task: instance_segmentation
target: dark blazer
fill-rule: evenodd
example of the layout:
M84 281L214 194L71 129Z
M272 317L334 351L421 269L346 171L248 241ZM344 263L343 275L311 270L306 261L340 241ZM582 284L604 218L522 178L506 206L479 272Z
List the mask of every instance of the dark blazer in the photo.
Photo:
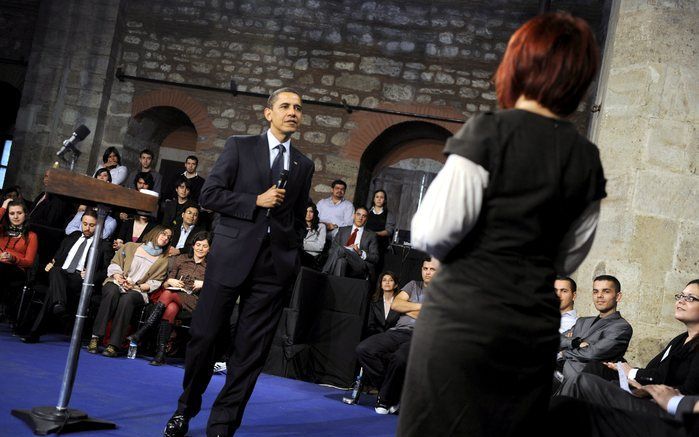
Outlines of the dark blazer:
M121 239L125 243L132 242L131 238L133 231L134 220L132 218L121 223L118 234L114 239ZM156 221L150 220L144 229L138 240L135 242L142 242L143 237L149 232L156 226Z
M180 250L180 254L186 254L189 250L193 244L194 237L197 233L207 230L202 226L196 224L192 230L188 235L184 245ZM174 226L172 230L173 232L171 240L171 246L175 248L175 246L179 240L181 232L181 225L179 226Z
M633 332L631 325L623 318L618 311L595 322L596 317L585 317L579 318L571 329L572 337L561 334L560 341L560 346L565 363L563 369L563 376L571 377L579 373L590 361L613 361L622 359L626 351ZM572 348L572 341L576 338L589 342L589 346L584 348Z
M97 264L93 283L98 284L102 284L106 277L106 270L113 256L113 252L111 249L111 244L105 240L100 241L100 254L97 259ZM70 250L82 234L80 231L75 231L64 238L61 242L58 249L53 257L54 263L54 268L61 268L65 262L70 251Z
M636 380L642 384L663 384L677 388L683 395L699 395L699 345L695 343L686 345L684 343L688 335L686 331L676 337L664 348L662 352L652 359L644 369L639 369L636 374ZM661 359L669 347L669 355L661 361Z
M298 270L300 264L299 257L305 232L305 212L315 164L294 147L290 146L289 173L285 197L281 205L271 210L270 217L265 216L267 210L256 206L257 195L266 192L273 184L271 175L269 146L266 132L257 136L235 136L228 139L221 154L212 169L202 188L199 200L202 207L220 213L220 220L215 229L211 251L207 259L207 280L213 280L229 287L239 286L248 275L262 244L270 229L270 248L280 282L287 283ZM236 268L230 268L233 261Z
M372 266L379 260L378 240L376 234L372 231L364 227L363 233L359 243L359 248L367 253L365 261ZM340 227L333 240L341 246L344 246L351 234L353 225Z
M395 326L402 313L395 312L394 310L390 310L387 317L385 317L383 301L381 298L379 300L370 302L369 312L367 326L367 337L373 335L384 332Z

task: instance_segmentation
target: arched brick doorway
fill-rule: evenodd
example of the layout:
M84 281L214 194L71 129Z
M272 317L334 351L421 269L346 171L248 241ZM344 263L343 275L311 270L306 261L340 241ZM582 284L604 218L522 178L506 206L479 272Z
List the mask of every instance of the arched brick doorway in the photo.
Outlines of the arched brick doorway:
M387 128L368 145L361 156L354 200L356 204L370 204L370 196L376 188L386 189L389 201L388 206L396 215L399 229L407 229L411 217L417 207L421 196L445 160L442 152L446 139L452 135L452 131L433 123L413 120L397 123Z

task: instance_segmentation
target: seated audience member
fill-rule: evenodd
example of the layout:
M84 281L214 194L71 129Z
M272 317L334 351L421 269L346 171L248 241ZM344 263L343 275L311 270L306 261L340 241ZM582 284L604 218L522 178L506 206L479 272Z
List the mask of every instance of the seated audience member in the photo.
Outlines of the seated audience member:
M175 256L181 254L185 254L189 253L191 247L194 242L194 237L200 232L205 231L202 227L198 225L199 209L197 206L192 204L185 209L181 216L181 225L173 229L172 245L170 246L168 256Z
M18 201L24 202L29 210L29 204L28 200L24 198L21 192L21 187L18 185L14 185L4 189L2 193L2 198L0 199L0 203L4 203L4 201L8 199Z
M109 344L101 355L109 357L116 357L119 352L119 348L123 341L134 310L139 307L148 303L148 294L158 289L166 277L168 264L167 257L167 252L172 234L169 228L162 226L155 226L143 239L144 243L127 243L117 251L107 269L107 278L103 285L101 302L94 323L92 338L88 346L88 352L97 354L99 341L106 333L108 322L112 321Z
M126 166L121 165L121 157L118 151L118 149L112 146L107 148L104 153L102 159L102 164L98 164L94 176L98 170L103 168L109 170L111 177L111 183L118 185L123 185L128 175L128 170Z
M638 388L646 384L662 384L675 388L685 395L699 395L699 279L690 282L681 293L676 295L675 318L686 326L686 331L676 337L654 358L643 368L633 368L627 363L618 363L608 362L604 364L617 373L617 366L621 365L630 385ZM617 381L608 381L598 374L584 372L564 381L560 394L611 407L652 414L663 415L658 405L624 391Z
M133 183L134 189L139 190L151 190L153 186L153 178L151 174L146 172L139 172L135 175ZM123 211L119 213L119 219L123 222L127 221L129 217L127 213ZM157 217L157 212L153 212L155 213L148 214L154 217Z
M34 200L32 209L28 213L28 220L34 227L51 228L58 230L63 230L74 210L72 205L61 197L43 190ZM44 188L48 182L48 169L44 174L42 181ZM46 234L47 238L43 238L45 234L39 229L36 230L41 233L40 235L43 242L52 235Z
M0 292L0 299L11 301L12 297L8 294L11 289L18 288L26 278L26 270L32 266L36 256L38 245L38 236L33 232L28 230L27 212L25 203L8 198L4 200L0 209Z
M306 223L306 232L303 243L303 250L301 258L301 262L303 266L309 267L314 269L318 269L318 260L324 248L326 240L326 226L319 223L318 212L314 203L309 201L306 211L305 221Z
M163 197L169 197L175 194L174 193L176 183L182 175L190 181L190 198L193 202L198 203L201 190L205 181L206 180L197 173L198 163L198 158L194 155L190 155L185 159L184 166L185 171L177 175L173 178L163 185Z
M374 267L379 258L377 236L371 231L365 228L368 212L365 207L360 207L354 212L354 225L340 228L337 234L332 241L327 260L322 270L325 273L337 276L343 276L365 278L374 274Z
M574 308L574 302L576 295L577 286L574 280L568 277L558 276L554 282L554 287L556 294L560 301L561 321L559 331L562 334L572 328L578 318L576 310Z
M139 214L134 218L125 220L119 229L119 233L114 240L113 249L117 250L128 242L138 243L142 242L142 238L150 232L156 225L150 216Z
M173 198L165 200L162 205L161 212L162 217L161 224L172 227L179 226L183 212L193 203L190 199L190 184L189 180L181 176L178 180L175 189L177 195Z
M379 252L382 259L389 245L395 229L396 223L395 216L387 207L387 195L384 190L380 189L374 192L372 199L372 205L369 211L366 227L376 233L379 245Z
M150 176L151 180L149 184L149 189L158 193L161 193L162 183L162 176L152 167L154 156L153 152L148 149L143 149L139 155L139 161L140 165L138 169L132 171L127 178L127 188L138 189L137 183L139 176L143 176L145 174Z
M82 225L81 223L84 211L86 210L86 205L80 205L75 215L68 224L65 229L65 234L69 235L74 232L78 232L82 231ZM116 220L108 215L105 217L102 234L102 239L107 240L111 238L117 226ZM111 176L108 170L104 169L99 169L95 174L95 178L111 184ZM95 209L91 208L89 209L93 210Z
M97 222L97 214L94 209L90 208L81 213L81 229L70 234L64 238L52 260L45 268L49 275L49 287L43 301L42 307L28 335L21 338L24 343L36 343L44 331L46 323L51 316L56 316L65 322L71 311L77 308L84 279L89 250L92 245ZM106 267L109 262L111 250L107 244L102 244L100 248L101 255L97 257L97 264L93 281L96 284L101 283L106 278Z
M170 336L175 318L182 308L192 312L196 307L199 292L203 284L206 266L206 257L209 252L211 240L209 232L200 232L193 236L193 245L189 248L189 252L176 257L168 275L168 279L162 284L165 289L159 297L154 309L142 327L135 333L129 337L130 341L139 342L147 331L160 320L160 325L158 333L156 354L150 365L161 365L165 363L165 345Z
M548 424L549 434L557 435L564 429L567 437L674 437L699 437L699 396L684 396L677 389L661 384L644 385L637 393L651 396L654 404L661 413L630 410L603 405L565 396L556 396L552 398Z
M351 225L353 221L354 207L350 201L344 199L347 185L344 181L338 179L331 183L332 192L331 196L318 202L317 207L319 214L319 219L326 227L326 238L330 240L336 236L340 227Z
M375 410L379 414L386 414L396 412L398 408L408 357L414 324L419 315L421 307L425 297L428 293L428 286L438 268L438 260L427 257L423 262L421 271L423 281L411 281L396 295L391 305L391 310L401 314L400 318L394 327L384 332L372 336L362 341L356 348L358 360L364 369L364 373L379 390Z
M617 305L622 297L620 282L612 275L600 275L593 280L593 302L599 315L595 317L586 317L578 318L572 328L561 336L561 349L558 360L558 367L562 369L562 374L565 379L570 378L581 372L585 365L593 361L616 361L622 359L626 351L633 332L631 325L623 318L617 309Z
M397 294L401 291L398 285L398 278L392 271L384 271L380 276L377 286L377 288L371 297L367 326L367 337L384 332L394 327L400 318L401 314L391 309L391 306Z

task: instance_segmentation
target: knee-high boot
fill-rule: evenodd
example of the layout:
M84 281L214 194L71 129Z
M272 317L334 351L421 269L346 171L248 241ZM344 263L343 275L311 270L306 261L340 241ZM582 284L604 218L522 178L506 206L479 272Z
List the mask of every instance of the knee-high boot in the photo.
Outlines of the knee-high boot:
M156 354L153 359L149 364L153 365L158 366L165 364L165 352L166 344L171 334L173 325L166 320L162 320L159 329L157 339L157 345Z
M154 326L157 322L161 320L163 314L166 308L166 305L160 302L157 302L154 309L149 316L141 328L133 334L127 337L128 340L138 343L142 337L146 334L149 329Z

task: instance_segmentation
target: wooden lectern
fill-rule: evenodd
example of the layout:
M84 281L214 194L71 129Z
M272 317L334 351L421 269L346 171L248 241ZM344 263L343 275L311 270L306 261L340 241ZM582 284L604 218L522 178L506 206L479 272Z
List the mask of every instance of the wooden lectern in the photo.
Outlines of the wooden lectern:
M105 218L111 207L115 206L136 211L153 212L157 209L157 197L62 169L49 169L46 187L47 192L72 198L80 202L97 208L98 216L94 239L87 258L83 283L60 393L58 404L54 407L49 406L35 407L30 410L12 410L13 415L25 421L37 435L44 435L55 432L59 433L99 429L112 429L117 427L114 423L88 417L86 413L79 410L68 408L76 373L83 326L93 287L93 281Z

